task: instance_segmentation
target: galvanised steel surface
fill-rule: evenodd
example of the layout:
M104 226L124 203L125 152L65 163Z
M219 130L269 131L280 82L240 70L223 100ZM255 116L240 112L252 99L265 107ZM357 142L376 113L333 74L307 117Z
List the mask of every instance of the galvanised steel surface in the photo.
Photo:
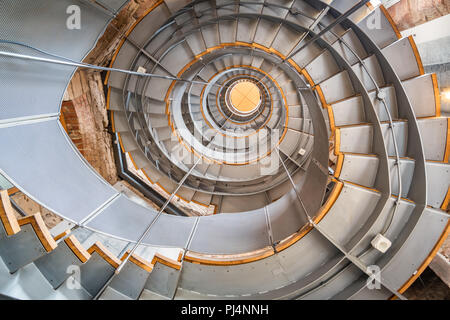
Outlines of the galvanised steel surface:
M5 115L0 124L0 146L10 152L0 157L0 173L33 199L63 217L91 230L139 245L183 248L182 267L168 298L345 299L399 297L415 270L423 270L423 264L448 228L448 218L443 211L449 183L443 178L449 172L445 129L448 119L440 117L437 99L433 120L416 118L430 111L421 108L413 89L422 90L428 99L434 98L437 88L422 73L420 61L410 40L398 45L398 33L383 8L369 8L364 1L288 1L284 2L208 1L162 1L140 21L126 36L112 67L154 74L158 77L113 72L109 75L110 105L123 149L167 189L172 198L180 191L190 194L189 199L219 206L219 211L236 213L194 218L166 215L139 206L107 185L74 148L58 122L59 103L74 67L43 64L4 56L0 62L8 66L1 73L6 85L27 91L37 82L35 78L22 79L22 70L54 80L54 86L38 91L47 101L25 101L13 89L4 93L8 104L0 113ZM21 39L33 47L3 42L23 54L37 55L36 47L79 62L112 16L116 15L123 2L98 1L89 4L80 3L92 17L83 35L71 34L67 43L77 43L79 51L69 51L64 38L50 39L45 30L61 23L62 17L33 16L27 26L40 26ZM117 276L103 268L91 269L102 279L93 289L87 281L81 281L92 297L121 298L158 297L168 275L153 273L152 286L144 287L145 281L125 258ZM221 115L228 101L220 93L235 82L250 77L268 89L263 98L268 106L272 105L273 120L266 123L255 121L235 131L242 124L227 122L232 114ZM275 129L283 131L282 139L272 152L278 162L266 178L263 172L263 158L240 169L234 163L223 163L231 155L252 155L256 150L235 140L248 129L269 129L259 144L270 144ZM188 146L197 152L190 165L185 158L172 155L172 148L180 148L172 130L188 140L185 133L197 138ZM367 288L368 265L381 268L380 291ZM392 241L392 247L384 254L371 247L370 242L379 232ZM217 132L231 128L231 141L216 141L215 135L204 131L209 122ZM4 27L5 40L18 41L21 29L11 22ZM6 8L10 20L29 14L21 5ZM329 141L334 144L337 166L329 169ZM331 172L335 180L332 192L324 196ZM218 163L199 163L200 157L214 158ZM394 57L401 52L411 58L402 61ZM360 116L344 111L344 107L357 109ZM408 74L398 68L400 62L407 63ZM125 277L116 291L108 288ZM28 109L15 108L26 102ZM417 82L407 79L407 74L413 75Z

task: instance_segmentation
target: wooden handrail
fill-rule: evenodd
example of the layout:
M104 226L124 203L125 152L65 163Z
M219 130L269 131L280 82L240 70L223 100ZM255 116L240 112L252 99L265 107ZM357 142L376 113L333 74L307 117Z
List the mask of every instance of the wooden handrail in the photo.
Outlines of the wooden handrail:
M84 263L89 260L91 256L74 235L70 235L70 236L63 240L66 244L82 263Z
M20 226L27 225L25 224L30 224L34 230L40 241L47 252L54 250L57 246L56 241L54 240L45 224L40 213L36 213L19 219L18 222Z
M181 262L168 258L161 254L157 253L156 253L153 258L151 264L154 265L157 263L160 263L169 267L179 270L181 269Z
M0 190L0 219L5 229L7 235L10 236L20 232L21 229L17 220L15 216L14 211L11 204L7 190Z
M133 263L143 269L149 272L151 272L153 268L153 264L150 263L143 258L135 254L132 254L128 261ZM129 250L122 256L121 261L124 261L128 256L131 250Z
M95 252L113 267L116 269L120 265L121 261L104 246L101 242L98 241L92 245L87 251L91 256L94 252Z

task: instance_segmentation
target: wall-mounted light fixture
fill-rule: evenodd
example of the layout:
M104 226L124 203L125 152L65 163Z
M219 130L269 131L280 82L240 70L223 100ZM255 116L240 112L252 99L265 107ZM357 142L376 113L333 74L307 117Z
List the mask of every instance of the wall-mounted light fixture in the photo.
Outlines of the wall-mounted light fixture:
M449 101L450 101L450 88L445 88L447 89L442 90L441 95L442 99Z

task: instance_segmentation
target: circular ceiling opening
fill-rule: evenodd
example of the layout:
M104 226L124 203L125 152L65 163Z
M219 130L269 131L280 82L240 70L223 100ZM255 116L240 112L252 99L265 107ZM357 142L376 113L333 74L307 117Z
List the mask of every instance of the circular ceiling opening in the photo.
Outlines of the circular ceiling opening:
M260 105L261 101L261 93L257 85L250 81L243 81L236 84L232 89L230 93L230 99L232 106L236 110L241 113L251 113L257 109Z

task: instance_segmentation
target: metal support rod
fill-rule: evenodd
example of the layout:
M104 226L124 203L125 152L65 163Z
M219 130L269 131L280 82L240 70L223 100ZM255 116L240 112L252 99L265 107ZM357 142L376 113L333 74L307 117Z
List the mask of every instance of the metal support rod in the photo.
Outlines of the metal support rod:
M180 261L181 264L179 272L177 276L175 289L173 294L170 300L174 300L178 290L179 286L179 282L181 278L181 274L184 266L183 262L188 251L190 247L192 240L197 229L198 224L199 220L199 217L197 217L195 222L188 239L182 254Z
M113 274L104 285L94 298L94 300L97 300L114 278L115 275L119 274L131 257L138 247L142 242L148 234L153 226L174 197L178 191L182 186L186 180L191 174L194 170L197 165L201 162L202 158L203 157L199 157L194 164L181 180L178 184L177 188L173 191L162 207L161 207L156 216L145 230L143 234L139 237L137 242L134 245L127 256L120 264ZM218 138L219 134L218 132L214 137L208 144L207 146L213 143L213 142L217 136Z
M390 218L381 232L382 235L385 235L389 228L398 209L400 203L402 192L402 186L401 171L400 158L399 154L397 141L394 130L394 126L391 114L388 107L386 102L385 97L373 76L369 71L365 63L347 42L330 30L330 33L334 35L337 39L337 41L341 42L352 54L356 58L375 87L377 100L381 101L388 117L389 124L389 128L391 131L396 160L395 164L397 169L398 190L398 194L397 199L394 205L394 209L391 214Z
M98 10L108 15L113 19L117 17L117 13L113 10L105 5L106 4L101 4L99 3L95 0L80 0L81 2L86 4L93 8Z
M305 48L319 39L323 35L334 27L342 22L346 19L352 14L358 10L363 6L367 4L370 0L362 0L359 2L344 13L338 17L335 21L330 24L324 29L313 37L313 38L309 40L299 48L295 51L285 58L286 61L290 59L290 58L298 53Z
M346 12L339 16L335 21L330 24L317 34L311 39L297 49L292 52L279 63L276 65L277 67L290 59L302 50L319 39L326 33L346 19L352 14L358 10L370 0L362 0L355 5ZM307 36L316 25L318 25L325 15L328 13L329 8L328 6L323 9L319 15L314 21L311 25L311 27L306 31L304 35L300 41L296 46L297 47Z
M128 42L131 44L149 59L154 63L160 67L171 76L175 78L176 78L176 75L175 75L168 70L164 65L162 65L160 61L154 57L147 51L126 35L127 34L122 34L121 37L122 37ZM120 32L120 31L114 24L110 24L110 26L118 32Z
M329 11L329 7L325 7L319 14L318 16L309 27L307 31L303 34L301 38L291 52L295 52L296 48L302 43L314 28L316 28L316 27L328 12ZM283 63L290 59L287 56L284 60L283 58Z
M288 176L295 192L298 200L310 225L315 229L340 251L344 254L347 259L349 260L362 271L367 275L372 276L367 267L358 257L354 256L348 252L321 228L314 221L308 213L306 208L299 194L296 186L286 167L283 162L282 162ZM398 292L394 289L390 288L385 282L380 283L395 295L402 300L406 300L407 299ZM277 153L281 161L281 156L277 147Z
M105 67L82 63L45 58L16 53L8 52L4 51L0 51L0 56L4 56L8 57L40 62L54 64L76 67L81 68L91 69L103 71L107 71L123 73L136 76L145 77L150 77L169 80L207 85L208 83L201 81L190 80L169 76L160 75L147 73L143 73L134 71L115 68Z

